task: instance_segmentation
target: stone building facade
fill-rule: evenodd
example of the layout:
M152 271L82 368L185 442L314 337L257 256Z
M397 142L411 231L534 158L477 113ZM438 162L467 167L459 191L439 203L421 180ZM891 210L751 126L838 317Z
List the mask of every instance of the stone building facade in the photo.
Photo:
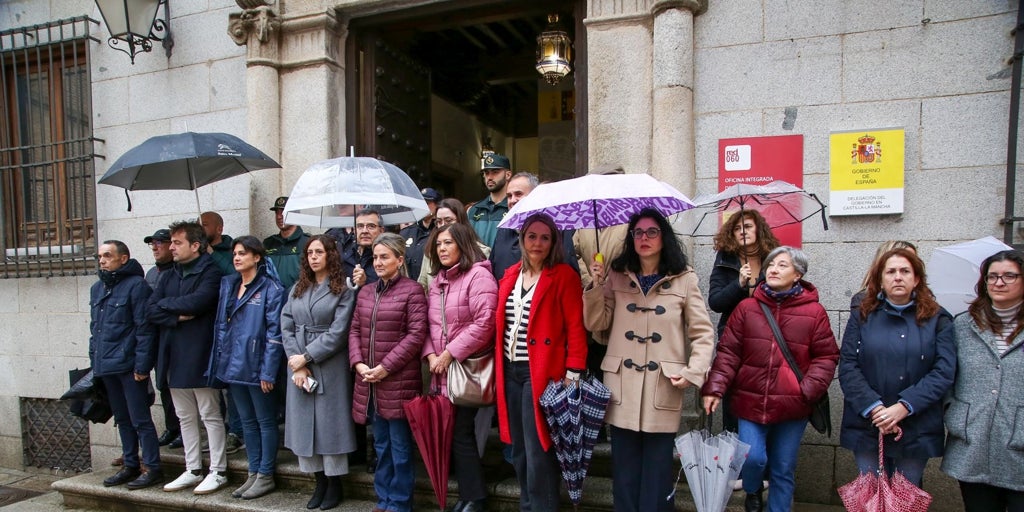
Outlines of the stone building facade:
M578 169L618 163L629 172L647 172L691 195L716 190L719 138L803 134L804 188L827 199L829 187L829 132L892 127L905 128L905 208L902 214L831 218L828 232L809 222L803 229L803 246L812 260L807 278L819 286L838 338L848 317L848 305L879 241L896 238L917 242L926 260L936 246L1003 233L1004 203L1018 190L1006 182L1010 65L1018 1L880 0L578 0L585 47L585 83L584 148ZM142 238L174 220L196 216L199 209L220 211L228 234L271 234L275 223L266 210L276 196L285 195L309 163L346 154L355 139L346 72L355 65L345 46L356 21L442 4L457 18L462 0L170 0L170 16L175 45L169 58L159 48L137 57L135 64L105 45L106 27L93 24L89 59L96 179L121 154L151 136L180 131L222 131L238 135L281 162L282 171L262 171L190 192L132 192L132 210L127 212L122 189L95 186L96 238L125 240L143 265L153 264ZM0 373L0 466L19 467L24 464L23 399L57 397L65 390L66 369L87 365L88 291L95 273L15 278L0 280ZM819 482L845 482L853 478L852 457L832 440L808 431L798 473L798 501L834 503L833 491ZM26 27L82 15L101 20L94 2L87 0L6 0L0 4L0 28ZM952 483L931 466L925 481L938 496L936 510L957 510L959 497ZM116 435L110 424L91 428L93 464L102 464L115 453ZM713 257L708 234L701 232L689 243L699 276L708 276ZM475 181L473 153L445 165L464 171ZM842 404L837 382L833 387L833 404ZM474 7L498 2L469 1Z

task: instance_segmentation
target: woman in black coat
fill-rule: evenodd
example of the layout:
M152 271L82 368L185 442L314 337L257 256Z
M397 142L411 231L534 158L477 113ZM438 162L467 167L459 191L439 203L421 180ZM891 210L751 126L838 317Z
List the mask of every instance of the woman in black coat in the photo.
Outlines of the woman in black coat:
M872 266L864 299L859 310L852 314L844 332L839 368L839 379L845 396L840 445L853 451L860 473L876 472L878 468L878 431L891 434L902 428L902 438L885 438L885 466L890 475L897 470L919 487L927 459L943 455L944 431L942 399L952 385L956 367L956 356L951 316L937 304L926 283L924 265L914 252L907 249L895 249L887 252Z

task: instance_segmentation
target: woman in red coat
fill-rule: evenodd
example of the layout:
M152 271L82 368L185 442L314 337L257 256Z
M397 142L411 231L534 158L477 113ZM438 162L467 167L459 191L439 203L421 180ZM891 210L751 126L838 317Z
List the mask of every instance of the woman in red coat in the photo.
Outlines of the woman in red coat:
M585 366L587 349L582 314L582 289L579 274L562 261L561 235L551 218L543 214L536 214L526 219L518 237L523 259L508 269L499 284L498 305L496 316L496 353L503 355L497 367L497 392L500 439L512 445L512 460L520 486L521 509L536 512L556 512L559 508L559 484L561 477L546 423L539 408L539 397L550 380L578 380Z

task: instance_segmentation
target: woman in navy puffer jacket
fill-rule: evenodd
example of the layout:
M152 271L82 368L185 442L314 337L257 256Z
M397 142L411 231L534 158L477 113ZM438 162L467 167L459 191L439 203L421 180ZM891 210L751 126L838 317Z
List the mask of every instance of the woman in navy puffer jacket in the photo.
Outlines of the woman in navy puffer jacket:
M211 357L211 386L218 381L229 386L243 424L243 433L248 459L249 478L232 496L248 499L257 498L273 490L278 441L277 414L278 407L276 397L271 393L284 360L280 323L281 311L287 297L261 242L253 236L243 236L232 240L232 258L236 272L222 278L215 325L215 342Z
M418 395L422 388L420 353L427 334L427 300L419 283L407 277L404 257L406 245L402 237L393 233L383 233L373 243L373 263L379 280L360 289L350 328L349 341L350 362L357 375L353 395L353 419L359 423L372 423L374 444L378 460L374 476L374 486L377 497L376 509L397 512L411 512L415 479L412 452L413 440L409 424L405 417L403 404Z

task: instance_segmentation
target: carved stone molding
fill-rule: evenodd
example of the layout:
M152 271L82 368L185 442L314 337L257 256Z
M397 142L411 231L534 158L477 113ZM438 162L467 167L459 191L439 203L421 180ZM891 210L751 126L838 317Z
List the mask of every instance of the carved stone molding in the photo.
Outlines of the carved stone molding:
M651 12L656 15L660 12L669 9L686 9L691 11L694 16L704 13L708 8L708 0L654 0L651 8Z
M277 15L272 8L261 0L235 0L239 5L262 4L252 8L248 8L240 13L233 13L229 14L228 34L238 46L247 45L252 34L259 43L267 43L270 39L271 33L280 29L281 22Z

